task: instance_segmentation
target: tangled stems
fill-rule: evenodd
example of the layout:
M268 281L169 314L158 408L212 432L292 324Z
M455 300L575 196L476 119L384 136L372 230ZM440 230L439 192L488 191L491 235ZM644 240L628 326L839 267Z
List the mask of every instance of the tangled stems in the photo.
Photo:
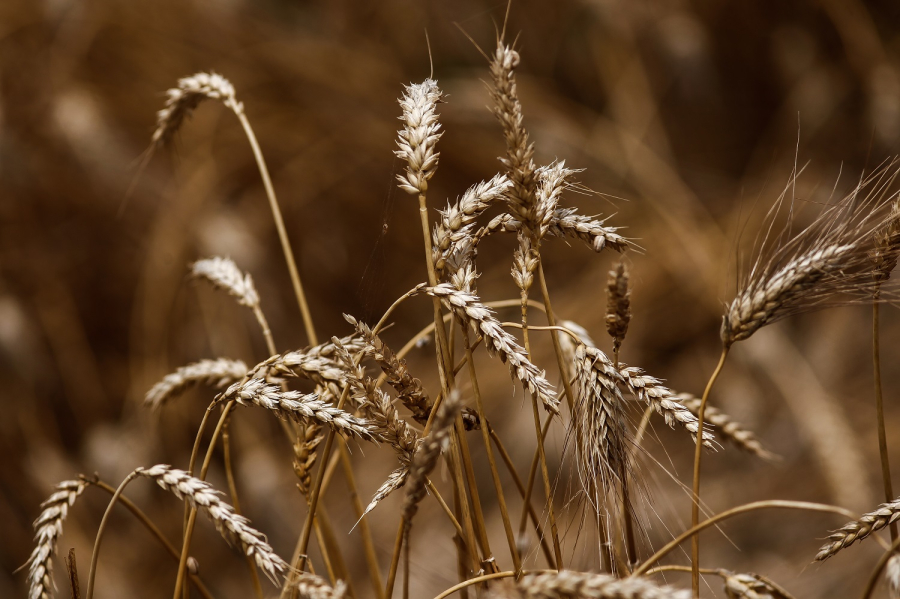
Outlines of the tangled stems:
M705 389L697 415L698 421L698 431L694 457L692 511L692 529L698 527L700 502L700 471L702 451L702 442L705 412L709 394L724 365L730 346L725 345L716 368L711 376ZM692 541L692 590L695 598L699 598L699 555L700 549L698 536L693 536Z

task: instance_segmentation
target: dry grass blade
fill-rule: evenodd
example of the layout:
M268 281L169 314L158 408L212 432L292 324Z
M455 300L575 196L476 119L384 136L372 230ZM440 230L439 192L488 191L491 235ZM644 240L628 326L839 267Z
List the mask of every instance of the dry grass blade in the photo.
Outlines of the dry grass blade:
M191 273L194 278L206 280L215 287L224 290L237 299L240 304L251 308L259 306L259 297L252 279L250 275L242 272L230 258L215 257L194 262L191 267Z
M29 585L28 599L51 599L55 587L52 576L52 559L57 549L57 542L63 531L63 524L68 514L69 509L89 483L83 480L69 480L57 484L54 493L40 505L43 511L34 523L36 545L25 565L29 567L28 581Z
M244 383L236 383L227 389L221 398L225 400L233 400L243 405L255 405L272 411L278 417L304 423L314 420L331 428L335 431L349 437L358 437L365 440L377 442L380 438L374 426L365 420L357 418L323 401L315 394L303 394L297 391L282 391L279 386L269 384L263 379L254 378Z
M235 513L232 507L220 499L221 493L212 488L210 484L185 472L166 465L157 465L150 468L140 468L136 469L136 474L156 481L159 486L186 501L194 508L206 514L213 522L217 529L228 542L239 546L246 555L254 559L257 565L276 586L283 579L290 569L289 565L273 551L263 534L251 527L248 519Z
M864 539L872 533L881 529L900 518L900 499L891 502L882 504L874 511L863 515L858 520L851 522L829 535L827 543L821 547L815 558L816 561L823 561L831 557L841 550L852 545L855 541Z
M443 133L439 131L440 125L436 112L436 104L442 101L442 93L433 79L426 79L423 83L405 86L405 92L399 102L403 112L404 129L398 131L399 138L397 142L399 150L395 151L395 155L407 162L406 172L397 176L401 189L411 194L423 194L427 191L428 181L437 169L439 153L435 152L436 145Z
M289 587L293 590L297 592L299 599L343 599L346 595L347 588L344 582L340 581L333 587L326 581L320 577L310 573L303 572L299 574L290 582Z
M626 578L618 579L605 574L586 573L563 570L559 572L525 575L515 585L515 593L506 596L529 599L689 599L690 591L676 589L666 586L659 586L644 578Z
M424 293L446 300L454 312L463 322L472 323L485 339L485 345L489 352L498 354L500 359L508 364L512 375L523 383L529 392L538 394L546 409L553 414L558 414L558 403L553 388L545 377L545 373L537 368L527 357L523 348L519 346L514 337L505 331L493 315L492 311L481 303L475 294L457 289L449 284L441 284L435 287L425 288Z
M167 99L164 108L157 113L157 127L152 136L152 143L154 147L162 146L168 143L177 131L185 118L205 99L221 100L226 106L236 112L243 111L242 104L236 100L234 87L228 80L218 74L201 72L189 77L182 78L178 82L178 87L167 90Z
M718 437L742 450L767 460L779 459L777 455L765 449L753 431L746 429L715 407L707 405L705 411L705 421L716 427ZM701 399L691 394L680 393L676 396L686 408L696 416L700 406Z
M207 359L178 368L175 372L167 375L147 392L144 399L144 405L153 410L159 409L167 402L194 385L205 384L220 389L242 379L247 373L247 366L243 361L224 358L214 359Z

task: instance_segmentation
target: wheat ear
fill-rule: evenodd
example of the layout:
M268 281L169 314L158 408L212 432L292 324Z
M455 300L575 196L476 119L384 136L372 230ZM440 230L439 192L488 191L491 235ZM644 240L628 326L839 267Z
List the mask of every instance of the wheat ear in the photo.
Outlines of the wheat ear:
M346 596L347 590L347 585L341 580L333 587L323 578L307 572L303 572L296 575L294 579L288 583L288 587L297 593L298 599L342 599Z
M855 541L864 539L872 533L881 529L900 518L900 498L892 502L882 504L875 510L862 516L858 520L851 522L829 535L828 542L821 547L815 558L816 561L823 561L831 557L841 550L852 545Z
M735 573L724 570L719 570L715 572L725 580L725 593L729 599L789 599L789 595L785 594L781 588L762 576L752 573Z
M623 252L628 246L628 240L617 233L619 228L606 226L606 221L592 217L578 214L575 208L557 208L554 211L547 233L549 237L577 239L596 252L600 252L608 247L618 252ZM509 214L501 214L494 218L485 226L477 231L474 236L476 245L483 237L497 232L516 233L522 229L522 222L514 216Z
M29 567L29 590L28 595L29 599L49 599L53 596L54 586L52 575L52 559L57 549L58 538L62 535L64 522L70 508L89 483L84 480L69 480L57 483L54 493L41 504L42 512L33 524L36 545L25 565Z
M622 343L626 335L631 318L629 276L624 262L619 261L615 268L609 272L607 284L607 310L605 318L608 334L613 338L614 354L617 358Z
M363 419L356 418L348 413L320 400L317 394L303 394L297 391L282 391L279 386L269 384L263 379L254 378L244 383L236 383L227 389L221 398L225 400L233 400L243 405L255 405L272 411L280 418L303 423L314 420L327 426L333 430L349 437L355 436L368 441L379 441L379 436L372 424Z
M167 97L164 108L157 113L157 127L152 136L151 140L154 147L162 146L168 143L177 131L185 118L204 100L208 99L221 100L227 107L236 112L243 111L242 104L236 100L234 87L228 80L218 74L201 72L189 77L179 79L177 87L170 89L166 92Z
M252 308L259 305L259 297L251 276L242 272L230 258L214 257L194 262L191 267L191 273L194 278L206 280L215 287L225 291L237 299L239 304Z
M150 468L138 468L135 474L156 481L159 486L187 502L197 510L205 513L213 522L216 528L229 543L240 546L245 555L253 558L258 566L275 585L290 571L290 566L274 552L263 534L251 527L248 519L235 513L233 508L220 499L221 492L217 491L208 483L192 476L186 472L163 465L157 465Z
M443 94L433 79L427 79L422 83L405 86L405 93L399 101L403 114L400 118L404 123L404 128L398 132L399 138L397 142L399 148L394 154L408 163L404 173L396 176L401 188L411 194L424 194L427 190L427 183L437 169L439 153L435 151L437 142L443 134L440 130L440 125L436 111L436 106L441 100Z
M220 389L242 379L247 373L247 366L243 361L224 358L214 359L207 359L178 368L175 372L167 375L147 392L144 399L144 405L153 410L159 409L168 401L179 395L189 388L195 385L204 384Z
M885 577L888 584L889 594L890 599L900 599L900 555L894 554L889 560L886 566L885 573Z
M666 586L658 586L646 579L630 577L619 579L603 574L584 573L564 570L559 572L525 575L515 585L520 597L530 599L566 599L570 598L589 599L687 599L690 595L689 591L676 589Z
M779 457L764 448L754 432L744 428L741 424L736 422L729 416L711 405L707 405L705 411L705 421L716 427L718 437L742 450L767 460L774 460ZM701 399L691 394L685 393L680 393L676 396L686 408L696 416L700 407Z
M475 294L456 289L453 285L444 283L433 287L425 288L424 292L435 297L446 300L452 309L463 322L472 323L485 339L485 345L489 352L498 354L500 359L508 364L512 375L523 383L530 392L538 394L546 409L553 414L558 414L558 403L553 388L545 377L545 373L537 368L527 357L522 347L518 345L514 337L505 331L493 315L492 311L483 304Z

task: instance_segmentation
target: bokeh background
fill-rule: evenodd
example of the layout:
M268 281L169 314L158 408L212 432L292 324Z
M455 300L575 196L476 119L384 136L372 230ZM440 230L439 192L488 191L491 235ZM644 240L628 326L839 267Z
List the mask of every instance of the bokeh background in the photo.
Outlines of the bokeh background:
M187 280L186 265L201 256L228 255L253 275L281 350L306 344L258 172L237 119L214 101L201 106L168 150L157 153L139 178L137 168L169 86L198 70L217 71L233 81L267 158L321 337L347 334L343 311L373 322L395 297L426 277L414 202L393 184L399 165L393 154L401 84L423 80L432 68L449 101L441 106L441 165L428 193L435 209L498 170L504 139L487 106L487 62L470 40L490 52L507 8L504 2L246 1L6 0L0 4L0 499L0 596L25 596L25 574L12 574L31 552L31 523L55 482L94 471L114 485L136 466L167 462L184 468L210 389L191 391L158 417L143 413L142 394L167 371L204 357L231 356L254 364L266 354L251 315L221 295ZM809 207L839 197L896 151L900 140L900 4L854 0L749 1L515 0L506 29L522 53L519 90L540 163L563 158L598 195L569 194L563 201L606 217L644 249L630 254L635 315L622 357L681 390L699 394L718 357L722 304L732 296L739 257L746 260L763 215L799 167L796 204ZM862 513L882 501L872 403L870 306L862 305L789 319L736 346L712 401L754 431L782 460L770 465L726 447L705 460L704 498L713 512L756 499L785 498L834 503ZM837 516L766 512L729 522L704 537L704 566L765 573L801 597L847 597L859 593L882 549L869 540L822 565L810 563L824 535L844 522ZM293 484L289 448L268 416L242 409L232 431L244 509L282 555L289 555L305 512ZM115 515L101 554L97 597L168 597L176 568L155 542L123 510ZM657 421L643 467L647 554L684 526L690 504L673 479L689 483L691 443ZM558 314L586 326L604 349L604 281L614 255L558 242L546 244L545 263ZM449 530L431 501L424 502L413 539L412 595L429 597L453 583L454 568ZM523 471L533 451L529 409L498 363L483 361L480 370L491 416ZM202 521L192 551L216 597L244 597L251 593L245 566ZM89 488L69 514L59 552L75 547L84 584L91 547L108 496ZM883 354L889 437L899 466L900 318L890 306L883 311ZM325 500L344 544L357 596L371 596L344 489L339 479ZM486 300L518 296L508 276L513 239L488 240L478 258ZM139 481L127 492L175 539L182 513L175 499ZM392 468L389 450L353 446L364 501ZM430 302L415 299L404 306L386 340L396 348L430 320ZM572 566L596 569L596 546L573 525L565 537ZM379 506L373 525L386 567L400 499ZM437 387L430 345L409 358L412 370L432 389ZM566 432L559 427L548 444L555 464L562 460ZM506 547L495 508L488 508L497 556ZM557 378L545 336L536 355ZM559 501L574 485L563 459ZM493 505L487 470L479 470L487 505ZM711 579L705 595L724 597L719 580ZM685 575L669 574L670 583L688 586ZM220 465L209 478L224 489Z

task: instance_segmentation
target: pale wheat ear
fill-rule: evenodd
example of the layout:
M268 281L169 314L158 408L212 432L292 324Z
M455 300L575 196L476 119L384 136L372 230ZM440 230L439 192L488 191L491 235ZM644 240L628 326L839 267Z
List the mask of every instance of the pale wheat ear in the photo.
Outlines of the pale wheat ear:
M678 590L668 586L659 586L644 578L627 577L617 578L604 574L585 573L563 570L558 572L551 572L540 574L527 574L515 583L515 594L505 595L525 599L565 599L569 598L590 599L689 599L690 591Z
M154 411L159 409L167 402L195 385L204 384L220 389L242 379L248 372L246 364L239 360L233 360L225 358L221 358L214 360L204 360L178 368L175 372L167 375L147 392L144 399L144 405Z

